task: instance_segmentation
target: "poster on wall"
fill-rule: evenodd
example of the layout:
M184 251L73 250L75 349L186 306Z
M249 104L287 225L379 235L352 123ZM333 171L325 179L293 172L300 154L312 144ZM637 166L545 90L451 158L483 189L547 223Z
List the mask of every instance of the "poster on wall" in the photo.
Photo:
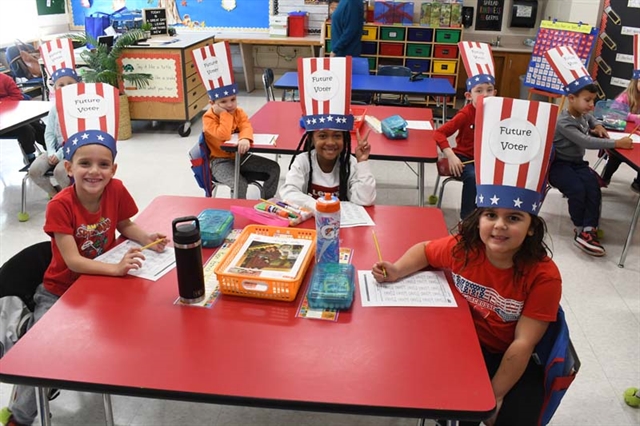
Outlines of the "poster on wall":
M605 0L600 29L600 36L597 41L595 52L595 65L592 70L592 76L601 89L599 98L614 99L628 87L633 72L633 34L640 33L640 1L620 0Z
M125 92L131 102L144 101L175 102L183 102L184 95L183 91L181 66L180 65L180 55L168 53L145 53L129 52L122 54L121 61L124 72L128 72L147 73L152 75L153 79L149 81L149 85L142 88L138 88L134 86L125 86Z
M204 29L231 29L241 31L268 31L270 14L273 9L273 0L129 0L67 0L67 6L71 13L71 29L77 30L84 28L85 17L97 12L101 12L111 14L125 6L128 10L138 10L154 8L166 8L166 23L177 28Z
M588 68L589 61L595 44L598 32L597 28L587 24L553 21L541 21L527 73L524 81L524 85L549 92L564 95L563 85L544 56L545 52L558 46L570 46L574 49L584 65Z
M488 31L501 31L503 15L504 13L504 0L478 0L477 7L476 21L475 30Z
M65 12L65 0L37 0L36 3L37 8L37 12L39 16L49 15L64 14Z

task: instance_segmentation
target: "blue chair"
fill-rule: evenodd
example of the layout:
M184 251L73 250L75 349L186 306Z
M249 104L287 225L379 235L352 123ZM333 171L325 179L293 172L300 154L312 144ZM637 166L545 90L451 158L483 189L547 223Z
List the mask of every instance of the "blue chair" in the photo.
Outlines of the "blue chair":
M352 75L369 75L369 62L367 58L359 57L353 57L352 60ZM367 92L352 92L351 97L351 103L355 105L364 105L371 104L373 97L373 93Z
M409 105L409 101L407 95L377 93L375 96L374 102L378 105L407 106ZM411 69L403 66L389 65L381 65L378 69L377 75L385 76L400 76L409 78L412 74Z
M48 99L48 91L43 77L29 78L28 77L20 66L18 60L20 57L20 49L16 46L8 46L5 51L5 55L6 59L9 64L11 72L14 78L27 78L27 81L17 83L18 87L24 92L34 88L40 89L40 93L45 100Z

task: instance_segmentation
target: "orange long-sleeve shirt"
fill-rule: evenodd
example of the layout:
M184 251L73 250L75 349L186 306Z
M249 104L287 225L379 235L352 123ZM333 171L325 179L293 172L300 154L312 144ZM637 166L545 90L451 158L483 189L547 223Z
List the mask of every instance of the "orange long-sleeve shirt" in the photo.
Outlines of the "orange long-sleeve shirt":
M249 139L252 144L253 140L253 129L246 113L241 108L237 108L233 114L225 111L218 116L213 111L212 107L203 115L203 129L205 136L205 140L211 152L211 158L235 158L235 153L231 152L225 152L220 148L223 143L230 140L232 134L238 132L239 139Z

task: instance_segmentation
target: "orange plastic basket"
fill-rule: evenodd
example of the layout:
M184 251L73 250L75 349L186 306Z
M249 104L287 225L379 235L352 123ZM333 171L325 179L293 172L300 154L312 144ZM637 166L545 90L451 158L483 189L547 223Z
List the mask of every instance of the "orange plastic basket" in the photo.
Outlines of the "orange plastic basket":
M291 301L295 299L306 272L315 254L316 240L316 230L258 225L247 225L227 253L220 262L214 271L218 279L219 289L223 294L284 301ZM312 240L311 244L294 279L262 277L236 273L224 272L234 259L251 234L256 234L269 236L288 237L295 239Z
M365 121L365 117L367 110L367 108L361 107L351 106L351 113L354 117L354 123L352 132L357 132Z

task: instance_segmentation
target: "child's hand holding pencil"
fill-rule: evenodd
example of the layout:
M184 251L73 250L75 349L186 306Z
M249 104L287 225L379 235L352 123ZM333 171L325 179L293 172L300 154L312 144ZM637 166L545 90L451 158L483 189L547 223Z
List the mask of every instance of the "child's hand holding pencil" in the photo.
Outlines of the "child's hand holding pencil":
M163 252L166 246L170 241L165 235L159 233L149 234L149 240L148 238L149 243L143 246L138 250L143 251L149 249L158 252L158 253Z

